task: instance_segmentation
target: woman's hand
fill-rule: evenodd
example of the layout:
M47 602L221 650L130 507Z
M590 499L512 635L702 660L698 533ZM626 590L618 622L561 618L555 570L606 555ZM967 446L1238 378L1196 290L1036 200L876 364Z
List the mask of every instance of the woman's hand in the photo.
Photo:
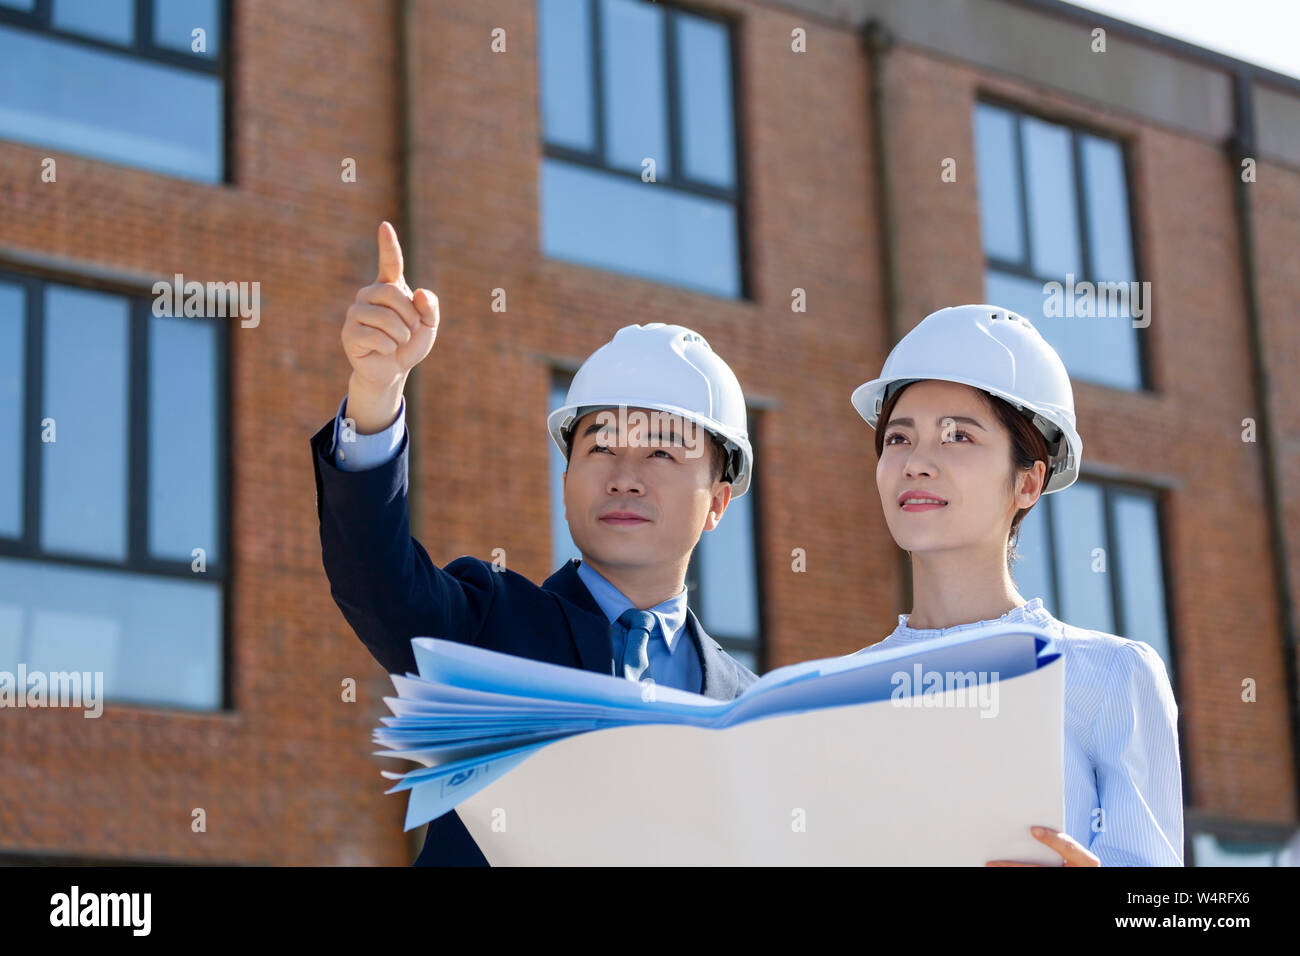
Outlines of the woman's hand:
M1062 866L1101 866L1099 859L1066 833L1054 831L1049 828L1034 826L1030 829L1034 837L1060 854L1063 858ZM985 866L1044 866L1045 864L1026 863L1006 860L988 861Z

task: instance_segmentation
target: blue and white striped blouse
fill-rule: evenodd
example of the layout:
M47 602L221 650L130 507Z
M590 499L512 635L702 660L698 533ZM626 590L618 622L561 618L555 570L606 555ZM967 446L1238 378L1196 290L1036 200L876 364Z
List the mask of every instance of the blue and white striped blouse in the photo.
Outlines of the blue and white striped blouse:
M1177 728L1177 708L1163 660L1149 644L1102 632L1077 628L1056 620L1043 606L1042 598L1035 598L999 618L940 629L913 629L907 625L908 615L899 615L899 625L888 637L864 651L890 648L990 624L1024 622L1043 627L1058 637L1064 663L1064 711L1065 831L1099 858L1103 866L1183 866L1183 804ZM1041 821L1025 821L1026 828Z

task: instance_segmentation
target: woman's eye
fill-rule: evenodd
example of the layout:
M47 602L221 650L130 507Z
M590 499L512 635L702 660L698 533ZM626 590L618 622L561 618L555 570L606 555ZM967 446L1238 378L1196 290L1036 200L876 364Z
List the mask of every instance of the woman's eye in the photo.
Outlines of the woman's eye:
M885 437L884 444L889 445L894 443L893 438L906 438L900 433L893 433Z
M968 433L960 430L957 430L951 433L953 438L960 437L966 439L968 442L970 439Z

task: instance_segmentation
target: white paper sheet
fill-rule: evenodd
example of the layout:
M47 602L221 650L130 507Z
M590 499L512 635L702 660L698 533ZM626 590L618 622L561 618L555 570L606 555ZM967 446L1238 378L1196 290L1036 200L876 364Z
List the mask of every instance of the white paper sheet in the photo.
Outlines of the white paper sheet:
M733 701L716 701L676 690L646 697L638 684L436 639L413 640L420 675L393 676L400 697L388 699L395 715L374 732L382 754L424 764L405 773L383 772L396 783L388 792L408 791L407 830L454 808L492 865L838 865L980 865L999 858L1059 865L1060 857L1030 836L1029 826L1063 827L1063 662L1051 633L1023 625L997 625L916 644L793 665L770 672Z
M1061 857L1029 835L1031 824L1063 828L1063 661L1059 658L1036 671L999 683L998 715L990 720L973 707L900 707L890 700L768 718L721 730L659 725L622 727L582 734L550 744L459 805L457 812L491 865L980 865L998 858L1057 865ZM936 696L950 704L963 692L949 691Z

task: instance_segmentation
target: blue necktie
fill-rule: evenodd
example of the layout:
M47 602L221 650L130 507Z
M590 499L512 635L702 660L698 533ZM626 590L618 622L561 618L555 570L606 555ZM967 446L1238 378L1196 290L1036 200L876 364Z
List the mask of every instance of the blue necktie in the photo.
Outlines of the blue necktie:
M648 645L650 634L655 624L655 616L648 611L631 608L621 614L616 623L622 627L623 640L622 665L623 676L632 681L639 681L649 668Z

